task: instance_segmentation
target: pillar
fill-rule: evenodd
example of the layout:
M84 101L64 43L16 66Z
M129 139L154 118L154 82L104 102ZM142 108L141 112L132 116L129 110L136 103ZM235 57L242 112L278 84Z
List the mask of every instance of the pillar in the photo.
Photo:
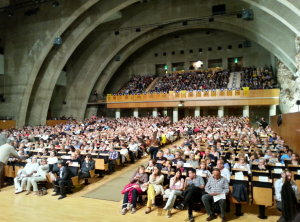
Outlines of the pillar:
M98 108L98 106L96 105L92 105L94 106L87 106L85 114L85 118L90 118L94 115L97 116Z
M134 108L133 115L134 117L138 117L138 108Z
M208 116L208 108L204 108L203 111L203 116Z
M157 117L157 108L153 108L152 115L153 117Z
M200 107L195 107L194 116L195 117L199 117L200 115Z
M172 73L172 65L171 61L167 61L167 71L168 73Z
M188 116L189 116L189 108L185 108L184 111L184 118Z
M271 116L275 116L276 114L276 105L270 105L269 110L269 123L268 121L269 125L271 121Z
M185 61L184 66L184 70L185 72L189 72L190 62L189 61Z
M203 67L204 70L207 70L208 68L208 59L206 59L202 62L204 62Z
M223 69L227 69L228 67L228 59L229 58L226 57L222 58L222 67Z
M174 107L173 110L173 123L178 122L178 107Z
M167 117L167 110L163 110L163 116L166 115Z
M224 116L228 116L228 108L226 106L224 109Z
M218 109L218 115L219 117L223 117L224 115L224 106L219 106Z
M249 117L249 105L245 105L247 106L243 106L243 117Z
M117 119L121 117L120 108L117 108L115 114L115 118Z

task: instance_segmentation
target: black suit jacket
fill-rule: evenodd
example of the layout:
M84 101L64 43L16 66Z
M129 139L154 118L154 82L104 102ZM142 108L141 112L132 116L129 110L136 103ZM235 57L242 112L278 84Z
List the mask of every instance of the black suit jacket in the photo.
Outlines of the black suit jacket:
M81 171L85 172L89 172L89 171L94 169L95 167L95 162L96 161L93 160L89 161L89 162L87 165L85 161L82 162ZM88 168L87 166L88 164Z
M72 175L68 167L66 166L64 166L62 174L62 177L60 177L56 178L56 181L59 182L61 180L71 180L72 176ZM60 176L60 171L57 171L52 173L57 173L58 176Z

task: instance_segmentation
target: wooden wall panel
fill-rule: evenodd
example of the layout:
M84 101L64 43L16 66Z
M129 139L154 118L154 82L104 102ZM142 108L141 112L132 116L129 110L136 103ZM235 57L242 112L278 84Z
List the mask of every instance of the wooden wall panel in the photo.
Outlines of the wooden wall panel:
M16 121L14 120L0 120L0 129L6 129L15 128L16 126Z
M46 123L46 125L53 126L54 126L58 124L62 124L60 123L65 124L69 122L70 121L66 120L47 120Z
M286 144L290 146L291 150L292 149L299 154L300 154L300 112L295 113L283 114L282 115L282 124L278 127L277 124L278 115L274 116L271 117L271 122L270 124L273 130L284 139Z

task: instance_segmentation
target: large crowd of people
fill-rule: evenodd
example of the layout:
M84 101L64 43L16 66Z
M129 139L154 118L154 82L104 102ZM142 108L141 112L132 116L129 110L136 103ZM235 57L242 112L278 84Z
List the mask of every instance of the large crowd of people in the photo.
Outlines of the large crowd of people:
M261 68L251 67L243 67L241 75L241 81L240 86L243 87L249 87L250 90L261 89L267 89L278 88L278 87L274 78L271 72L268 67Z
M211 70L206 72L198 71L194 71L193 73L189 73L175 74L176 73L167 74L159 81L155 85L152 91L157 92L157 91L164 92L162 91L170 92L168 91L187 90L192 90L215 89L219 89L223 88L226 89L229 82L229 76L230 74L228 70L224 70L212 71Z
M193 211L195 207L195 202L200 202L205 208L208 215L207 222L217 218L216 213L220 214L222 222L226 222L225 215L230 210L228 196L231 177L238 170L246 171L250 181L255 168L260 171L270 172L271 166L278 165L288 167L282 173L282 178L275 185L275 193L277 200L277 208L285 213L286 205L286 180L292 188L296 207L300 197L299 192L292 179L288 165L299 166L299 155L293 152L281 137L276 134L267 124L263 124L257 129L250 127L248 117L187 117L175 123L171 123L169 116L154 117L136 117L108 120L103 117L99 118L95 117L81 121L72 121L68 123L54 126L25 126L19 129L11 129L2 131L0 135L0 186L3 187L5 165L20 161L26 161L25 167L19 171L14 180L16 194L24 192L28 195L33 187L33 196L38 194L38 182L46 181L49 174L55 192L53 196L60 195L59 199L65 198L67 193L72 193L72 173L68 166L76 162L80 164L80 169L77 173L79 180L90 177L89 171L95 169L95 162L91 156L96 153L99 155L105 153L109 156L108 161L110 173L114 171L116 164L116 160L120 159L123 164L129 160L134 164L136 159L149 155L150 160L147 166L139 166L132 176L122 192L124 196L122 211L123 216L129 210L136 212L137 199L139 195L147 196L146 211L148 215L156 204L156 197L160 195L167 201L163 209L167 211L167 217L172 217L172 207L181 210L187 207L189 220L193 221ZM175 138L184 137L183 141L177 146L174 142ZM169 142L174 144L163 151L161 147ZM61 159L60 152L70 155L68 159ZM282 213L280 222L287 221L286 214ZM265 219L264 211L258 217ZM237 210L236 215L241 216L241 212ZM117 146L120 150L116 151Z
M155 77L151 75L147 75L145 76L134 76L126 85L126 86L121 89L118 93L119 94L128 94L143 93L150 84L151 84Z

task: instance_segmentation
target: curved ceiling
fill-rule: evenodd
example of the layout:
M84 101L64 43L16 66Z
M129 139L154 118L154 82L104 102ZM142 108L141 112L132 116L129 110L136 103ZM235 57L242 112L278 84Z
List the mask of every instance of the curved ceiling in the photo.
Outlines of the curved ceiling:
M64 43L59 49L51 50L50 46L41 57L42 63L37 62L30 77L31 84L27 85L28 96L24 98L21 106L19 120L24 121L27 112L27 122L31 124L40 124L46 117L53 90L62 69L68 62L75 66L68 75L68 90L65 96L66 100L72 102L63 108L62 112L66 113L76 109L78 118L83 118L85 107L81 104L86 104L92 89L96 88L102 91L120 64L112 63L116 54L122 52L122 58L127 58L136 50L159 36L172 32L177 28L161 30L151 27L139 33L131 32L122 33L118 36L114 35L113 31L123 27L137 26L143 24L150 24L197 17L210 11L213 1L204 1L188 0L184 2L177 0L162 3L162 1L152 0L148 3L131 5L137 0L126 1L122 0L102 1L90 0L75 12L71 20L62 27ZM300 19L295 19L299 10L297 3L293 1L286 1L280 0L274 1L270 4L263 0L244 0L242 5L236 1L224 1L227 6L227 11L238 11L243 7L247 8L252 6L255 17L254 21L244 22L241 18L222 16L216 17L214 23L202 23L196 28L213 28L235 33L256 42L277 56L294 74L296 70L294 39L294 34L300 34ZM73 55L78 49L82 50L82 55ZM106 21L120 17L122 11L122 18L110 22ZM188 29L192 27L179 27L179 29Z

